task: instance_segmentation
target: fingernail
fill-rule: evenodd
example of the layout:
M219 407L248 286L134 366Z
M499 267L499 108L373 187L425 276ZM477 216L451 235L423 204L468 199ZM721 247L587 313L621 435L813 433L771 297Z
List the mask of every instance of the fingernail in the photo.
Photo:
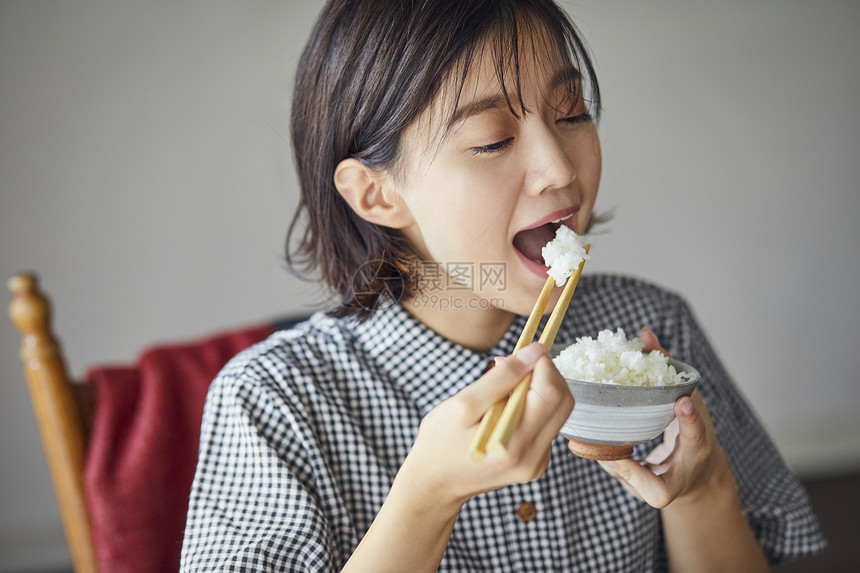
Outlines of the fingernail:
M690 415L693 413L694 409L693 403L689 397L683 397L680 401L679 406L682 413L686 415Z
M605 470L609 471L613 471L615 470L617 466L617 462L613 461L598 461L598 462Z
M535 362L546 353L545 347L542 344L535 342L520 350L515 356L519 361L528 366Z

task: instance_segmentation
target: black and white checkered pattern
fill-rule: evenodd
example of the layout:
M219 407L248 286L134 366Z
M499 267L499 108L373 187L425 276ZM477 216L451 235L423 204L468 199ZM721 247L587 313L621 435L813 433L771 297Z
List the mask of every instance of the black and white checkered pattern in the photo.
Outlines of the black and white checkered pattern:
M212 385L204 414L198 468L192 491L182 558L182 571L327 571L341 568L371 523L415 437L420 419L434 406L478 377L492 355L511 354L526 318L520 317L490 354L475 353L445 340L395 306L381 311L364 324L317 315L292 330L280 332L232 360ZM456 522L440 571L658 571L667 569L659 512L632 497L594 462L573 456L561 437L553 445L553 460L542 478L478 496L466 504ZM564 344L606 328L623 328L631 337L648 324L675 358L693 364L703 376L701 389L734 472L747 516L771 563L819 551L825 544L803 488L788 470L712 352L682 299L641 281L614 276L584 276L557 341ZM536 506L537 516L527 523L515 515L523 500ZM660 439L637 447L635 457L644 456Z

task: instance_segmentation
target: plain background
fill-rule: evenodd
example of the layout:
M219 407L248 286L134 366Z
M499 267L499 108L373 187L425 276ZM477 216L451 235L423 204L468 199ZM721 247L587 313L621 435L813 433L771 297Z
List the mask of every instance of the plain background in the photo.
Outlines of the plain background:
M804 477L835 475L860 468L860 352L860 249L860 65L860 3L848 0L586 1L566 4L594 52L606 106L601 131L605 170L599 208L617 208L606 233L596 236L587 272L608 271L638 275L680 293L688 300L715 347L792 468ZM0 274L4 279L21 270L36 270L55 303L55 324L75 376L94 363L131 361L146 344L183 339L319 307L325 302L318 288L290 277L282 260L285 229L298 198L288 139L289 94L297 57L322 3L317 1L239 2L204 0L132 2L68 1L0 1ZM0 509L0 571L47 567L68 562L56 505L17 356L18 336L10 322L0 325Z

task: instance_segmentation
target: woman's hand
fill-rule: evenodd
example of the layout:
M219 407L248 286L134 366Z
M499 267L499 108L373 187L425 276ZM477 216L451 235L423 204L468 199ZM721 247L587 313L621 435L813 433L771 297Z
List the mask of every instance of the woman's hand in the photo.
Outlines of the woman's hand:
M732 480L731 473L724 454L715 437L714 429L700 393L696 391L691 397L682 397L674 404L676 418L664 433L664 442L659 445L641 462L628 459L615 462L599 462L603 469L618 480L632 495L656 508L663 508L679 498L692 498L706 493L711 485Z
M708 487L717 481L731 480L731 474L724 454L716 439L713 425L700 393L696 390L691 397L683 397L677 400L674 407L676 418L664 432L664 441L659 445L641 462L628 459L615 462L599 462L603 469L618 480L632 495L656 508L664 508L678 498L694 496L707 491ZM658 350L668 355L667 351L661 347L655 334L646 326L639 335L645 352Z
M683 397L676 401L674 408L676 419L664 433L664 440L641 463L630 459L599 463L607 472L620 481L631 494L656 508L661 508L661 518L670 569L681 571L766 571L769 567L743 512L736 485L726 456L716 439L714 427L700 393L696 390L691 397ZM665 353L653 332L646 328L639 336L647 351L657 349Z
M435 571L438 567L462 505L475 495L517 482L528 481L542 475L549 463L551 444L573 408L573 399L564 380L556 369L543 345L534 343L510 357L499 359L497 365L479 379L429 412L421 422L416 440L395 478L386 500L364 537L346 565L343 571ZM469 450L482 416L493 404L507 396L529 371L532 375L523 415L503 458L488 457L478 464L470 460Z
M432 493L436 501L449 501L458 507L475 495L517 482L525 482L541 476L549 465L551 444L572 410L574 401L565 381L552 362L545 347L534 342L511 357L497 359L497 364L479 379L429 412L422 421L416 441L401 470ZM530 371L533 375L521 420L503 458L488 457L478 464L470 460L468 451L483 415L494 403L505 398Z

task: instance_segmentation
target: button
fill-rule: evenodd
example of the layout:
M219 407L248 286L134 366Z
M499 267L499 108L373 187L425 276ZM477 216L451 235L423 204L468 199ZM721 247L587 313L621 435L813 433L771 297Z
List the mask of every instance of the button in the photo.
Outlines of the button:
M522 521L527 522L531 521L536 515L537 512L534 503L524 501L520 505L516 513L517 515Z

